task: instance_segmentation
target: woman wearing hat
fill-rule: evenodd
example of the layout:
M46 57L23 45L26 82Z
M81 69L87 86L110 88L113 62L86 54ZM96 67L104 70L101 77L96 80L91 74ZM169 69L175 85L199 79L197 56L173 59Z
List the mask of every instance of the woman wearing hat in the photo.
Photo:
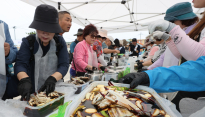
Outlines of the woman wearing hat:
M95 41L97 37L98 32L96 27L94 25L90 24L85 27L83 31L83 36L84 40L78 43L75 48L74 50L74 54L73 59L71 70L70 72L72 76L84 76L84 75L88 70L88 72L92 72L98 68L102 69L102 65L98 63L97 56L96 52L94 52L92 46L91 46ZM77 72L72 72L75 70Z
M34 19L29 27L36 29L36 35L31 35L26 38L22 38L22 43L19 51L17 55L15 66L15 74L19 80L18 91L22 98L23 99L29 100L30 94L36 91L42 91L46 90L47 95L55 90L55 85L58 81L64 77L68 70L69 64L68 62L69 58L66 44L64 39L60 36L54 34L63 32L58 22L58 13L56 9L52 6L47 5L43 4L44 5L39 5L36 9Z
M175 14L170 14L173 12L179 12L179 8L180 9L186 6L191 9L192 9L191 4L188 2L181 2L183 3L178 3L169 8L166 12L165 19L166 20L175 23L175 24L180 26L185 32L187 34L191 31L198 21L198 17L192 12L193 13L187 12L181 13L177 15ZM169 48L172 48L173 51L177 51L176 49L174 50L172 46L169 44L174 44L172 40L172 43L167 43L168 47L160 58L154 63L150 66L147 68L150 70L154 69L154 68L162 66L164 67L168 67L176 65L178 65L180 57L179 55L177 59L174 55L172 54L177 52L174 52L172 53ZM188 14L188 17L181 17L183 16L187 16ZM177 18L174 18L175 17Z
M205 17L203 17L200 21L188 34L190 36L187 36L185 32L177 25L169 21L174 20L178 20L176 19L183 20L188 19L196 17L196 15L194 14L190 3L184 2L186 3L180 3L181 5L179 6L182 6L177 8L179 9L177 13L177 14L175 12L167 13L167 15L164 20L158 21L151 24L150 24L148 28L151 34L153 33L153 36L159 39L161 39L165 40L168 46L171 51L176 57L181 59L181 63L182 63L188 60L195 60L199 58L200 56L204 56L205 54L205 39L202 37L204 37L205 29L204 30L205 24ZM172 16L170 15L175 13L176 15L182 15L178 17L176 16ZM155 32L156 28L160 28L162 30L160 31L156 31ZM165 31L169 33L169 34L162 32L160 32L163 31ZM165 21L165 20L169 20L167 21ZM185 14L183 15L180 14Z
M192 8L191 3L187 2L182 2L174 5L167 10L164 19L173 23L180 26L181 30L182 28L184 33L185 30L186 34L195 26L197 21L198 21L198 17L193 12ZM174 41L166 41L167 46L168 44L168 49L167 47L164 54L163 52L161 59L160 56L154 61L152 62L155 64L152 64L147 68L150 69L150 70L155 68L156 67L160 67L158 66L162 65L165 67L169 67L174 65L178 65L179 61L180 58L181 60L181 56L174 43ZM156 31L154 36L157 36L157 34L161 34L164 32ZM143 63L142 66L146 64L144 63ZM162 59L163 58L164 60L163 62ZM161 63L158 61L162 61ZM163 38L165 37L160 37Z

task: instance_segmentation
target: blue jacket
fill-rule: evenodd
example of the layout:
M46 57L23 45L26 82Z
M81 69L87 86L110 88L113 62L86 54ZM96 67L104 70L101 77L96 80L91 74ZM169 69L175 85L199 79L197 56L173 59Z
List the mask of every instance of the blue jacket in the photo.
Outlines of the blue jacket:
M184 63L179 66L174 66L167 68L163 67L159 67L152 70L149 70L145 71L148 75L150 79L150 87L154 89L159 93L166 92L185 91L193 92L200 91L205 91L205 56L201 56L195 61L188 61Z
M29 47L29 43L27 39L23 37L22 42L19 52L18 51L16 62L14 68L14 74L16 75L20 72L26 72L27 74L31 79L33 86L33 92L34 90L34 80L35 60L31 61L30 60L31 55ZM63 37L59 36L59 42L61 43L62 47L58 53L58 67L56 72L60 72L64 78L68 70L69 66L69 57L65 40L64 41ZM39 45L37 41L35 39L34 46L33 54L35 54L38 50ZM48 48L47 52L49 50ZM44 49L43 47L42 49Z
M10 80L10 77L8 71L8 66L6 65L11 64L14 62L15 62L16 58L16 57L18 50L14 45L14 44L11 38L8 26L4 21L0 20L0 24L3 23L4 25L4 30L5 38L6 38L5 42L9 43L10 47L10 51L8 56L6 58L5 56L6 68L7 81L7 83L9 78Z
M0 23L3 23L4 25L4 30L6 39L5 42L9 43L10 47L10 51L9 55L5 58L6 62L5 60L6 64L10 64L14 62L15 62L16 58L16 55L18 51L16 47L15 47L10 35L9 29L7 24L1 20L0 19Z
M71 43L70 48L70 52L73 53L76 45L77 45L78 42L77 39L75 41Z

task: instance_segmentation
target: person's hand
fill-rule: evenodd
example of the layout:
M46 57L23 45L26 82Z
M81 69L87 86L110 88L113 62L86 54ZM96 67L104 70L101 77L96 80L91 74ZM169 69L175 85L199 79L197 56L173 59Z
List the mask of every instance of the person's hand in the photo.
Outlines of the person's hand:
M133 79L131 83L130 84L130 88L133 89L139 85L149 86L150 84L149 76L148 75L146 72L141 72L137 73L132 73L135 75L131 75L127 74L126 77L129 78L127 77L132 77Z
M119 50L115 50L115 53L119 54L121 52Z
M166 41L168 38L169 40L170 35L164 32L160 31L155 31L154 33L153 31L153 35L154 39L162 39Z
M137 65L140 61L141 60L136 60Z
M57 81L55 77L51 76L49 76L45 82L41 87L39 90L39 92L41 92L45 90L46 90L46 95L49 96L47 95L55 90L55 85Z
M150 80L149 82L149 77L146 72L141 72L137 73L130 73L121 78L118 82L119 83L121 83L130 84L130 88L132 88L132 89L138 86L138 85L142 85L149 86Z
M159 20L155 21L148 26L149 33L152 34L153 32L158 30L159 31L163 31L170 32L175 26L176 25L172 23L164 20Z
M32 85L31 81L29 77L25 78L24 78L19 81L18 88L18 92L21 96L21 101L25 100L28 101L30 100L30 95L32 91Z
M109 62L108 61L107 66L111 66L112 64L113 63Z
M130 73L126 75L119 80L118 83L130 84L135 77L135 74L137 73Z
M9 56L8 55L10 52L10 47L9 43L5 42L4 44L5 56Z
M138 70L142 69L143 65L143 62L140 62L136 64L138 65L137 68Z
M88 68L84 69L88 72L87 73L91 74L98 69L95 67L90 66L92 67L90 68Z
M105 71L106 67L104 66L102 66L99 68L103 71Z

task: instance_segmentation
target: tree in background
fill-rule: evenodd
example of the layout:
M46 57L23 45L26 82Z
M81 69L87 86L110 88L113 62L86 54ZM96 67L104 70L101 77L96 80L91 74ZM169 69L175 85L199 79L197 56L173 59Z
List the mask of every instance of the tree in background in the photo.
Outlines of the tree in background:
M34 31L33 32L25 33L28 35L32 35L37 33Z

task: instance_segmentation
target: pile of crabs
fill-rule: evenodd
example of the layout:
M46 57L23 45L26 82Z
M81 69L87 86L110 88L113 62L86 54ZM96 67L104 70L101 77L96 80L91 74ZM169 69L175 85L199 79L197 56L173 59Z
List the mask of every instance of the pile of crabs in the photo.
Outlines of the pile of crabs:
M82 100L80 105L78 106L70 117L171 117L162 109L161 109L157 102L151 94L147 92L142 90L138 90L134 92L131 91L133 90L125 90L125 88L121 87L111 86L97 85L91 92L87 93L84 99Z

